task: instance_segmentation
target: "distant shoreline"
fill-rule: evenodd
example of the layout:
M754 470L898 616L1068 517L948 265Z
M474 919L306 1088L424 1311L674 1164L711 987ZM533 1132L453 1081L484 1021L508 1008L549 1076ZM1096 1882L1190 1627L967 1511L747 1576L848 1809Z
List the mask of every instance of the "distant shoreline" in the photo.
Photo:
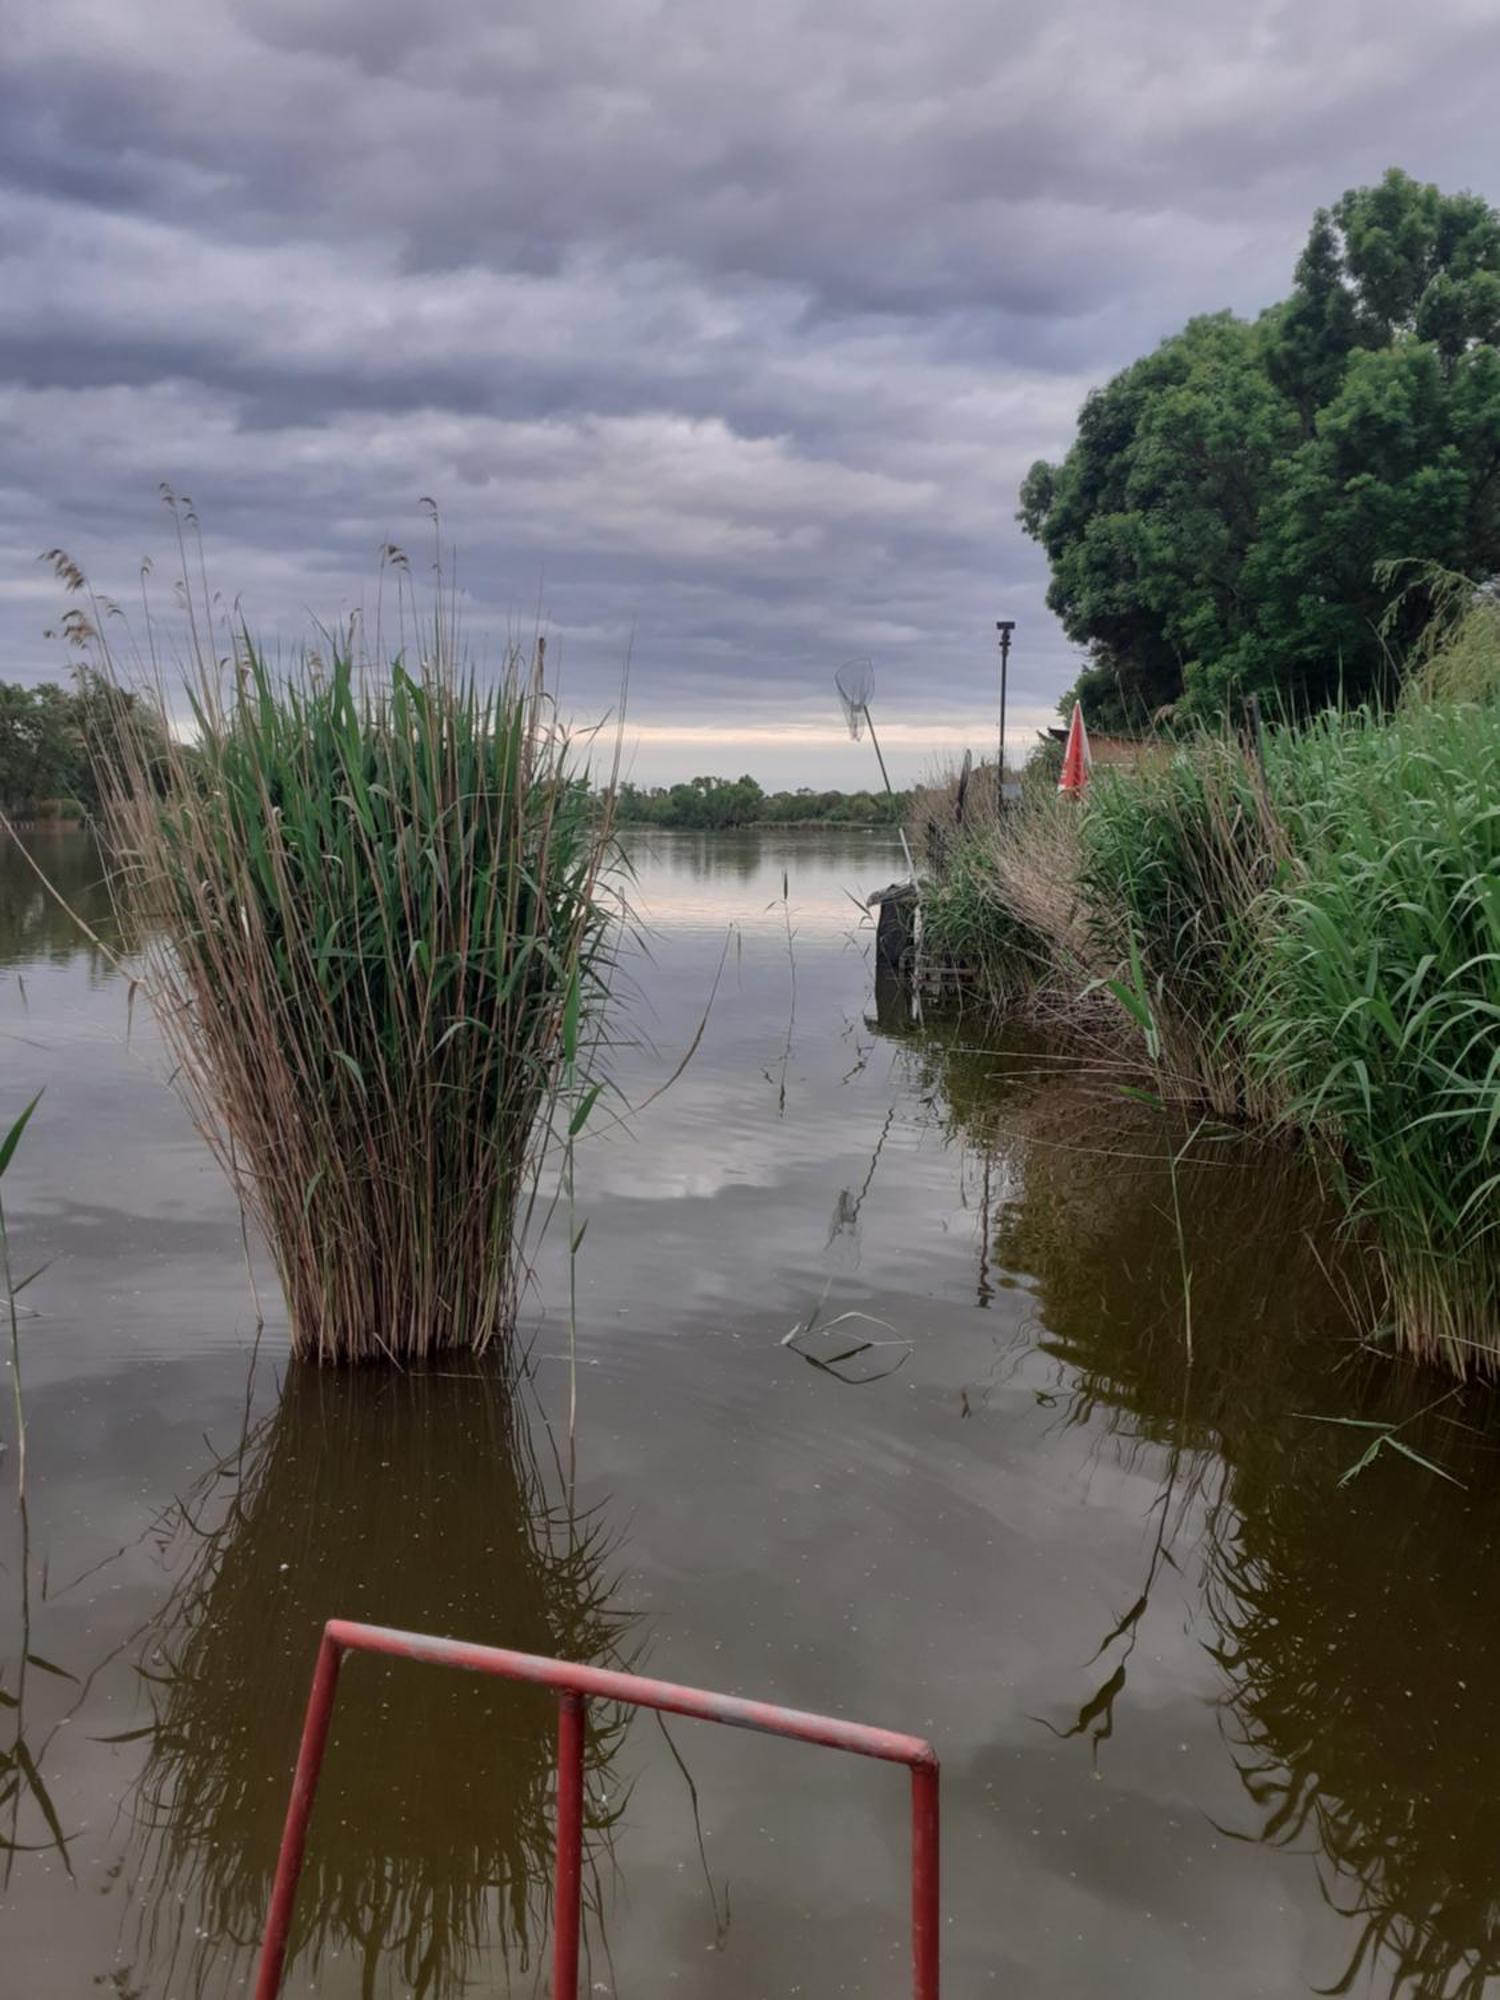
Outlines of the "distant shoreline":
M895 838L899 832L896 823L889 821L843 821L827 819L787 820L750 820L719 827L668 826L649 820L621 820L617 821L618 830L697 835L759 831L885 831Z

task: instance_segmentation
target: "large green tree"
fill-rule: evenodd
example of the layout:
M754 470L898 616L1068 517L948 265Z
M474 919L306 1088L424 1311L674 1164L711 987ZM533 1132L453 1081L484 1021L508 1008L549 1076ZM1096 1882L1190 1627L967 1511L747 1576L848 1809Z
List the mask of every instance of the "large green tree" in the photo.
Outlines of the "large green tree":
M152 708L134 694L114 688L87 672L80 672L70 690L53 683L25 685L0 681L0 810L11 816L23 816L58 802L96 812L99 799L97 764L120 731L128 727L150 755L155 755L161 728Z
M46 801L73 797L86 763L72 695L52 683L32 687L0 681L0 807L10 813L27 813Z
M1393 169L1377 186L1353 191L1315 218L1290 297L1249 323L1227 314L1199 318L1087 398L1073 447L1060 465L1035 464L1022 487L1020 519L1051 559L1049 603L1091 658L1076 687L1090 719L1106 727L1138 727L1166 708L1189 714L1218 714L1252 692L1294 709L1390 692L1403 652L1430 612L1420 590L1406 591L1394 629L1384 629L1392 589L1382 564L1432 562L1484 579L1500 570L1500 215L1475 195L1448 196Z

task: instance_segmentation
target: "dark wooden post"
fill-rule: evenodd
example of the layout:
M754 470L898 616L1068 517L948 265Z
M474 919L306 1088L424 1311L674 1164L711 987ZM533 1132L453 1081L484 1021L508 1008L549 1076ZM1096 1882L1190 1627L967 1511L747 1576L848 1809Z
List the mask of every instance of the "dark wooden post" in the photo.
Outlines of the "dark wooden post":
M901 974L908 971L914 938L917 897L915 885L909 882L893 884L870 897L868 904L879 908L876 937L876 972Z

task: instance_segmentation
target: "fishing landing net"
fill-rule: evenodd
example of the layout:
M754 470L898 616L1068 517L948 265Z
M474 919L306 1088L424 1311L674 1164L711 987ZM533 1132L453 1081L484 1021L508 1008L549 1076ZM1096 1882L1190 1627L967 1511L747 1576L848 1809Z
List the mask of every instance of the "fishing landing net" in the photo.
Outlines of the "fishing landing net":
M868 718L868 708L874 685L873 666L867 658L847 661L835 674L835 683L851 738L854 742L861 740Z

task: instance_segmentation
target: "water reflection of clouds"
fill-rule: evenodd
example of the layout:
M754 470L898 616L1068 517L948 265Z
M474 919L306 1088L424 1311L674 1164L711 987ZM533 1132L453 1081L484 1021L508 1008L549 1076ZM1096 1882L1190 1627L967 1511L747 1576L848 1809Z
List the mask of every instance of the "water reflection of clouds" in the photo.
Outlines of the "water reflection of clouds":
M785 951L786 920L778 900L774 905L737 903L717 894L696 894L691 890L664 889L659 883L653 883L649 902L639 898L639 913L649 933L653 929L671 933L675 941L697 936L718 941L731 933L780 946ZM862 914L850 903L842 910L822 904L799 905L793 890L790 911L794 940L836 937L860 927Z
M1185 1369L1179 1264L1161 1155L1117 1139L1100 1105L1039 1084L1036 1057L875 1007L845 891L891 874L878 848L790 836L744 844L732 862L683 844L643 867L638 901L659 932L635 977L661 1047L620 1051L620 1082L635 1097L667 1075L696 1029L730 921L746 919L695 1063L627 1134L600 1126L579 1152L580 1473L587 1499L629 1527L621 1557L599 1565L600 1615L649 1606L656 1670L932 1731L946 1754L950 1987L1054 1995L1107 1987L1125 2000L1250 2000L1332 1984L1349 1965L1374 1994L1476 2000L1500 1979L1492 1859L1500 1851L1485 1704L1499 1631L1485 1579L1500 1533L1490 1420L1476 1400L1457 1431L1435 1410L1406 1435L1468 1483L1462 1492L1412 1467L1378 1467L1341 1490L1353 1434L1297 1420L1306 1409L1406 1423L1428 1386L1353 1366L1304 1235L1315 1209L1307 1190L1257 1166L1190 1165L1183 1181L1195 1305L1194 1366ZM511 1640L587 1646L569 1528L534 1509L490 1397L392 1414L365 1377L353 1414L288 1396L199 1558L136 1538L241 1417L250 1316L233 1207L161 1084L116 1041L50 1033L60 1009L123 1027L123 988L94 993L67 958L29 978L40 1049L16 1045L49 1110L15 1191L29 1249L52 1258L31 1340L37 1650L80 1681L155 1617L151 1647L107 1665L42 1766L89 1894L24 1857L5 1918L5 1984L50 1999L132 1971L113 1940L135 1940L136 1890L162 1889L164 1923L133 1981L161 1991L179 1910L213 1937L253 1920L308 1664L264 1637L284 1611L308 1630L332 1604ZM736 1932L712 1959L713 1988L736 2000L900 1967L902 1870L888 1793L837 1768L706 1734L686 1739L711 1857L732 1871ZM484 1738L442 1828L448 1800L418 1777L390 1871L373 1869L382 1772L349 1769L313 1917L326 1922L319 1990L359 1991L358 1940L406 1940L445 1925L444 1979L499 1955L498 1929L534 1940L544 1904L515 1912L516 1812L534 1821L542 1757L522 1730ZM616 1847L626 1894L609 1905L620 1992L698 1964L721 1940L699 1876L681 1772L640 1732L604 1780L640 1773ZM911 1360L891 1379L850 1387L780 1346L811 1309L876 1313L911 1341ZM394 1743L394 1786L428 1723L449 1775L468 1696L367 1678L350 1741ZM538 1273L537 1372L553 1408L566 1402L565 1245L556 1231ZM785 1107L765 1078L787 1029L781 850L790 857L798 1000ZM26 1701L40 1743L78 1688L38 1669ZM123 1875L120 1794L149 1758L142 1819Z
M902 870L899 843L884 836L820 831L816 834L751 830L721 835L626 833L626 847L635 875L629 898L646 925L677 937L694 932L723 932L732 923L743 930L784 936L783 878L795 930L826 938L860 925L862 895L883 886Z
M794 1180L816 1187L819 1207L830 1211L838 1190L826 1193L829 1181L841 1171L860 1172L869 1155L860 1148L866 1131L873 1145L882 1127L869 1116L853 1115L839 1127L834 1151L827 1107L793 1104L793 1115L778 1123L766 1121L768 1086L756 1072L741 1079L704 1080L674 1102L670 1093L643 1115L637 1128L604 1135L579 1170L580 1198L660 1201L681 1198L708 1200L749 1188L769 1189Z

